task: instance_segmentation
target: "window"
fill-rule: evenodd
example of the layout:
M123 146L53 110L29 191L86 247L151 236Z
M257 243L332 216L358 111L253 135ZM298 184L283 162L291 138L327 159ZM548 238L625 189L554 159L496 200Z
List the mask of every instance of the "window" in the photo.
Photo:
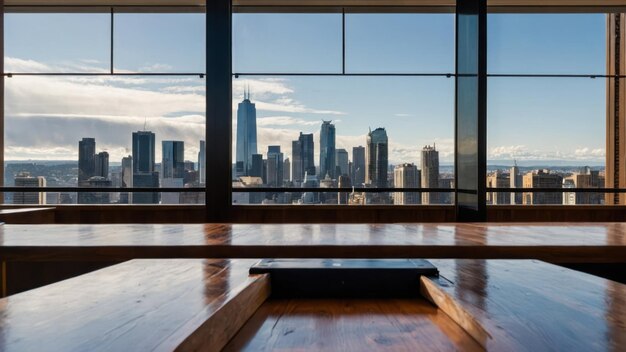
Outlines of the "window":
M52 187L51 191L5 193L5 202L16 204L200 204L204 202L204 184L205 96L204 15L197 13L121 13L106 8L99 13L81 13L81 8L71 13L60 14L38 13L7 14L5 25L5 71L12 74L5 78L5 186ZM122 188L194 188L186 192L121 192ZM99 191L103 188L119 188L120 192ZM93 190L77 192L71 188L78 187Z
M233 81L233 204L352 204L356 205L379 204L413 205L418 204L453 204L453 192L402 192L402 188L444 188L452 191L454 186L454 79L450 77L454 69L454 16L445 14L401 13L397 14L349 13L338 8L334 13L236 13L233 20L233 63L235 74ZM323 192L322 188L344 188L349 190L353 187L363 190L346 192ZM288 188L274 191L267 188Z
M491 14L488 18L488 145L487 186L493 188L604 188L606 132L606 88L607 84L606 71L606 14ZM604 204L604 193L562 192L487 192L488 204L522 204L526 205L555 204L564 205L587 204Z

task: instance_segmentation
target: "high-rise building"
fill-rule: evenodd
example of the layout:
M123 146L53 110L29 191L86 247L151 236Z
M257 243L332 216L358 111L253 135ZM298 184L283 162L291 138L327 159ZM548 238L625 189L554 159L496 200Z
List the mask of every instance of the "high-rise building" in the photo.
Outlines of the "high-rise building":
M422 149L421 156L421 184L422 188L439 188L439 154L434 144L433 146L426 146ZM424 192L422 195L422 204L440 204L439 194L436 192Z
M336 168L338 171L336 172L336 176L338 177L342 175L350 176L349 165L349 159L348 152L344 149L337 149L336 152Z
M150 173L155 171L155 134L149 131L140 131L132 133L132 148L133 170L134 173Z
M107 192L85 192L81 198L81 204L109 204L111 201L111 193ZM92 176L87 182L88 186L92 188L109 188L112 186L112 182L108 179L104 177L100 176Z
M129 188L133 187L133 167L132 156L122 157L121 168L121 188ZM125 192L120 194L120 203L125 204L132 204L132 193Z
M206 182L206 144L204 140L200 140L200 148L198 154L198 163L199 183L201 184L205 184Z
M161 204L180 204L181 192L165 192L161 194ZM183 178L161 178L161 184L162 188L184 188L184 182Z
M328 174L331 179L335 179L335 170L336 166L335 157L336 130L335 125L331 123L333 121L323 121L320 132L320 171L318 176L320 180L324 179Z
M350 177L346 175L340 175L338 178L338 187L341 188L348 188L352 187L352 185ZM347 192L341 192L339 193L338 194L338 204L348 204L349 195L351 195Z
M311 175L315 175L316 173L314 162L314 147L313 134L304 134L301 132L298 140L292 142L292 181L298 185L304 182L305 176L306 174Z
M598 171L592 170L588 167L585 167L579 172L573 174L567 177L563 181L563 188L599 188L599 175ZM568 205L579 204L577 205L586 204L603 204L604 198L604 194L600 193L567 192L563 194L563 204Z
M252 167L250 171L250 175L248 176L255 177L264 178L263 173L263 155L261 154L253 154L252 157Z
M550 173L549 170L536 170L523 175L523 188L562 188L563 178L561 175ZM523 205L549 204L562 204L562 194L554 192L527 192L523 194Z
M510 184L510 174L503 173L499 171L495 171L487 176L487 188L508 188ZM511 204L511 194L506 192L487 192L486 196L487 204L498 205Z
M378 128L373 131L370 130L367 136L367 163L365 179L366 183L370 184L378 188L387 188L388 160L388 138L384 128Z
M46 192L14 192L13 197L13 204L46 204ZM33 177L30 173L26 172L18 173L14 180L15 187L46 187L46 180L43 176Z
M290 159L288 158L286 158L283 163L283 182L288 182L291 180L290 176L291 168Z
M509 182L510 180L509 188L521 188L523 183L522 176L516 163L510 169L510 177ZM522 193L511 192L510 197L510 201L512 205L518 204L522 204Z
M158 172L150 172L146 173L133 173L133 187L138 188L154 188L158 187L159 183L159 176ZM137 192L133 194L132 199L133 204L159 204L159 193L155 192Z
M280 149L280 146L268 146L267 159L267 173L266 177L267 185L271 187L278 187L282 186L283 174L283 154Z
M155 188L159 186L159 174L155 170L155 134L149 131L139 131L133 133L132 138L133 143L132 150L133 174L133 187L138 188ZM133 194L132 200L134 204L154 204L158 203L158 193L154 192L139 192Z
M96 143L94 138L83 138L79 143L79 158L78 165L79 163L78 174L78 182L79 186L84 185L89 178L95 175L95 157Z
M102 177L106 179L109 179L109 154L106 152L101 152L95 155L95 174L94 176Z
M161 177L162 179L169 178L178 178L182 179L184 176L185 165L184 156L184 141L162 141L162 150Z
M257 153L257 137L256 114L255 104L250 102L250 94L249 91L244 93L244 100L238 104L237 117L237 129L236 152L236 176L249 176L252 168L252 155Z
M365 182L366 165L365 152L365 148L361 146L353 147L352 152L352 182L355 187L362 187Z
M395 167L394 172L394 188L420 188L420 181L421 177L420 172L414 164L404 163ZM400 205L421 204L421 196L419 192L395 192L393 202L396 205Z

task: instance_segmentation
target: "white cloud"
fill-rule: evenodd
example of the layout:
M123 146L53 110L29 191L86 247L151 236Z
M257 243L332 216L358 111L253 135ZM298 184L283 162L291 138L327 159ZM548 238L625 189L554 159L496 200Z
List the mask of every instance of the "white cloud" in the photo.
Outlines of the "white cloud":
M265 117L257 118L257 126L288 126L292 127L307 126L315 126L321 123L318 121L313 121L296 118L289 116L271 116Z
M581 161L589 160L590 161L603 161L605 156L605 148L598 148L580 147L572 150L547 151L535 149L530 149L525 145L510 145L508 146L499 146L491 148L488 152L488 159L493 160L558 160Z

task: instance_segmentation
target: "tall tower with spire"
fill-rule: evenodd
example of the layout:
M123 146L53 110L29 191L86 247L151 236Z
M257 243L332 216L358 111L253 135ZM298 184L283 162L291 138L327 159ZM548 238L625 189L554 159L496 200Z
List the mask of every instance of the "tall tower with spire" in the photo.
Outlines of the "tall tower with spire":
M244 98L242 102L238 104L237 119L236 159L236 176L249 176L252 169L252 155L257 154L257 137L256 114L255 104L250 102L250 87L244 87Z

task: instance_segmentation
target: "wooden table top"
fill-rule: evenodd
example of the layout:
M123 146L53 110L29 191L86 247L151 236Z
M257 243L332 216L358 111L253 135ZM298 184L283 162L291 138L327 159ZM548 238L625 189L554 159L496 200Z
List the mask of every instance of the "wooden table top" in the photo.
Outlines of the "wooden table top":
M123 263L88 274L4 298L0 300L0 351L170 351L180 346L211 317L248 289L253 287L265 275L249 276L248 270L255 260L218 260L172 259L168 260L136 260ZM268 296L266 295L242 321L238 322L233 334ZM228 329L230 322L218 322L221 335Z
M432 284L431 293L444 293L436 302L439 310L417 297L413 300L266 300L270 279L265 275L249 277L247 271L253 260L222 260L174 259L170 260L134 260L0 300L0 351L93 351L144 350L211 350L219 339L221 346L230 340L228 348L257 350L254 346L276 347L282 350L332 350L359 351L387 349L394 350L473 350L524 351L566 350L595 351L621 351L626 347L626 285L538 261L522 260L433 260L442 273L439 279L424 279ZM461 319L445 307L460 306Z
M381 300L345 299L269 300L263 304L224 349L224 351L330 351L364 352L369 351L469 351L483 351L483 347L443 312L422 298L415 299L395 299Z
M431 280L451 299L456 302L487 333L478 338L487 350L504 351L626 351L626 285L558 266L534 260L431 260L440 269L440 278Z
M121 260L140 258L395 258L537 259L553 262L626 262L626 223L588 224L546 224L447 223L441 224L205 224L149 225L145 224L119 225L0 225L0 257L4 260Z

